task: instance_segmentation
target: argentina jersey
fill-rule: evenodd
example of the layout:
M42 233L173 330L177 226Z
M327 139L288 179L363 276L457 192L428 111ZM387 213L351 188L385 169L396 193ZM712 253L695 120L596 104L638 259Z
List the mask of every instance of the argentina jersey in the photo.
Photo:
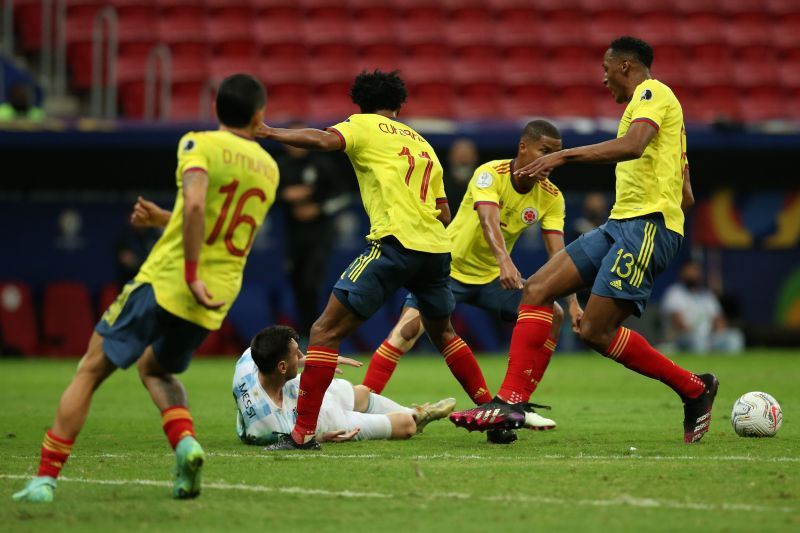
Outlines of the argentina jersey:
M279 408L262 387L258 379L258 370L248 348L236 364L232 386L233 395L238 408L237 419L237 434L242 442L249 444L265 445L277 441L277 436L273 432L290 433L295 424L299 379L290 380L283 386L283 405Z

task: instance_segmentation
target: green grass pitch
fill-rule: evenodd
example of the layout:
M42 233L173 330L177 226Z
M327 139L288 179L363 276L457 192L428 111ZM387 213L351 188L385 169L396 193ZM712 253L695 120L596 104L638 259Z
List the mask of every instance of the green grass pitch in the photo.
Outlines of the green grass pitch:
M695 371L716 371L721 383L711 431L698 446L682 443L682 411L678 398L662 384L640 377L599 356L557 355L533 400L551 405L559 429L548 432L521 431L518 442L506 447L486 445L483 433L469 433L444 421L429 426L424 434L407 441L326 444L321 453L273 455L239 443L234 432L234 406L230 389L234 359L197 360L184 376L199 437L208 454L203 495L195 501L170 500L171 453L160 429L160 420L134 371L116 373L97 394L88 423L62 476L53 505L15 504L9 498L35 470L41 438L52 419L58 397L74 370L75 361L0 360L0 528L4 531L240 530L389 531L663 531L686 530L723 531L800 531L800 426L795 422L800 403L800 353L751 352L741 357L680 357L677 361ZM468 401L439 357L407 356L385 394L405 404L455 395L463 408ZM763 389L781 401L785 416L782 431L774 439L746 439L735 436L728 421L732 405L740 393ZM505 356L479 358L492 388L498 387L505 368ZM346 368L344 377L358 383L365 370Z

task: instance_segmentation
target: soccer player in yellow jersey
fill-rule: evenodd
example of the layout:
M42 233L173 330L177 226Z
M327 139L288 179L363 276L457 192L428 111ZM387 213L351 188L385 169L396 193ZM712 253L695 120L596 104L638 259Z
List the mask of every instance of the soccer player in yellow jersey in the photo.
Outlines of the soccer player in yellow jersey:
M322 398L333 377L340 342L377 311L398 288L404 287L417 297L422 321L433 343L441 352L460 359L470 368L461 383L468 395L480 404L491 399L484 378L470 349L453 331L449 318L455 304L449 285L451 243L445 229L450 217L443 186L441 166L432 147L419 133L397 120L398 113L407 96L404 84L396 72L386 73L377 70L371 73L364 72L356 77L349 94L361 112L324 131L315 129L281 129L264 126L261 133L264 137L297 147L323 151L343 150L349 158L356 173L363 203L371 223L367 249L352 262L335 285L325 310L311 329L305 369L301 376L297 419L293 431L268 448L272 450L319 449L314 436Z
M456 303L467 303L483 309L506 321L515 322L522 294L523 280L510 255L515 243L526 229L539 223L549 258L564 248L564 199L558 188L548 180L538 182L535 178L514 176L513 171L545 155L562 150L561 134L555 126L543 119L528 123L522 133L515 158L488 162L478 167L470 181L460 209L446 230L453 243L450 284ZM404 304L400 319L388 337L374 353L362 384L379 394L390 378L401 356L412 347L424 331L420 323L417 299L410 294ZM558 338L563 312L558 303L553 304L554 317L546 347L548 356L536 361L529 377L529 386L523 401L533 392L545 371ZM554 421L538 416L528 416L526 426L535 429L553 429ZM577 328L582 311L574 295L570 295L568 308L573 327ZM451 371L457 378L462 371L459 361L444 357ZM489 441L498 442L495 437L490 431Z
M164 232L139 271L101 318L73 379L62 396L53 425L43 440L38 475L13 499L27 501L52 501L58 476L87 417L94 391L118 368L127 368L136 362L141 379L162 415L163 428L176 456L174 498L193 498L199 494L204 453L196 439L185 389L174 375L187 369L193 352L211 330L218 329L239 291L245 262L255 235L274 199L279 177L277 166L271 156L254 141L255 129L262 123L266 96L260 81L239 73L222 81L216 97L216 111L221 125L219 131L189 132L179 141L176 179L178 189L173 212Z
M650 294L654 277L663 270L678 251L682 242L684 218L682 210L692 203L686 156L686 144L682 108L671 89L650 75L654 50L642 40L626 36L612 42L604 57L605 83L618 103L626 105L616 139L598 144L569 149L547 155L516 171L517 175L544 178L547 172L568 162L616 163L616 202L606 224L582 236L552 258L526 282L518 319L512 338L506 377L496 399L480 408L451 414L451 420L461 427L484 430L519 425L524 409L519 403L523 397L527 379L526 373L542 356L552 320L554 299L590 286L591 292L580 326L580 337L595 350L634 371L665 383L679 395L684 405L684 442L691 443L700 440L709 428L712 407L719 383L713 374L696 375L678 366L656 350L639 334L621 325L630 315L640 315ZM497 412L496 417L487 421L486 414Z

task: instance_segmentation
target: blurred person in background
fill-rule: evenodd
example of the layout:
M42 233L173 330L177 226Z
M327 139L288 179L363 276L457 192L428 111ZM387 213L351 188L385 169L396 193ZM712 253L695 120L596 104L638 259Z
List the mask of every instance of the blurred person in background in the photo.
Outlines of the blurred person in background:
M329 255L336 236L335 225L332 220L334 215L348 204L349 196L342 191L337 181L337 167L330 154L312 152L308 150L287 145L283 154L276 158L281 176L278 198L285 206L287 221L287 260L286 269L294 294L298 316L298 331L308 332L319 313L318 307L322 285L325 281ZM298 121L289 125L293 129L307 128L306 124Z
M476 144L472 140L464 138L454 140L448 152L448 163L444 173L445 191L454 216L460 206L474 172L479 165L479 156Z
M604 223L607 219L609 214L609 208L607 199L605 194L601 192L589 192L584 198L581 216L574 221L572 225L573 233L573 239L598 227Z
M44 119L45 115L43 110L35 105L34 100L34 91L32 86L22 83L16 83L11 86L8 93L7 101L0 104L0 122L7 121L40 121Z
M679 280L666 290L662 303L662 312L666 322L667 338L681 350L702 353L711 351L715 352L738 353L744 349L744 336L740 330L729 327L717 296L705 285L701 264L691 261L682 266L679 275Z

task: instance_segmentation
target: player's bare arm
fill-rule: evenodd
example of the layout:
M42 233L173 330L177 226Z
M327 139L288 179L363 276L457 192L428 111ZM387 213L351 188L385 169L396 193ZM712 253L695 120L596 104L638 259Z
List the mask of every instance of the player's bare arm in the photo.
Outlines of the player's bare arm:
M255 137L272 140L295 147L318 151L338 151L344 148L341 137L334 132L310 128L295 129L275 128L269 126L265 124L261 124L255 131Z
M689 164L684 165L681 208L685 213L694 205L695 201L691 184L690 177Z
M485 239L492 251L500 268L500 283L502 288L508 290L520 289L523 287L522 276L514 264L506 248L505 241L501 231L500 220L500 210L498 206L490 204L481 204L477 206L477 211Z
M171 217L171 212L160 207L153 202L139 196L131 214L130 218L130 222L133 226L140 227L165 227L168 223Z
M208 174L203 170L190 170L183 174L183 198L184 202L183 215L183 238L185 273L185 280L197 302L208 309L217 309L223 306L226 302L215 301L203 280L198 277L197 269L205 230L204 224L206 197L208 185Z
M437 218L445 227L449 226L452 219L451 211L449 207L449 203L446 201L440 202L442 203L437 203L437 207L439 210L439 214Z
M604 164L621 162L640 158L649 144L658 132L649 122L633 122L625 135L615 139L591 145L565 149L539 158L527 165L515 171L515 175L524 176L537 176L544 180L544 174L553 169L570 162Z
M575 294L573 293L566 296L567 305L573 331L579 333L580 323L584 312L579 303ZM549 260L557 253L565 248L565 244L563 234L559 233L543 233L543 239Z

